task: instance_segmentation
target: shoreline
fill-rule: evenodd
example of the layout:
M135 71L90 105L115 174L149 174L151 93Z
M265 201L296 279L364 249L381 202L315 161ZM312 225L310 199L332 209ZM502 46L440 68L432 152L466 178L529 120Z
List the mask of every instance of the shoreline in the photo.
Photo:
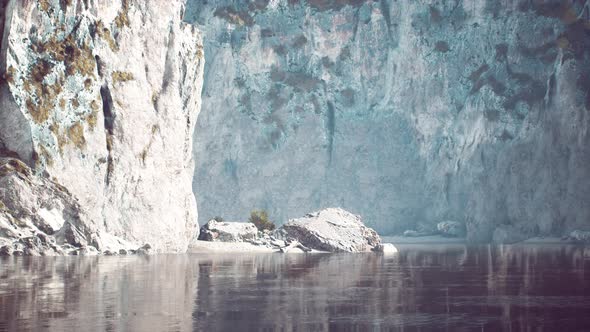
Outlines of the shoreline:
M458 238L444 237L440 235L431 235L429 236L414 237L394 236L382 236L383 243L393 243L394 245L417 244L448 245L491 245L495 246L508 245L540 245L538 244L547 245L585 245L587 244L577 242L572 240L565 240L559 237L533 237L522 241L511 243L468 243L465 238Z
M281 253L279 249L260 245L256 245L246 242L218 242L197 240L190 244L187 253L263 253ZM290 248L289 253L305 253L304 251L298 248ZM313 250L308 253L326 253L328 252Z

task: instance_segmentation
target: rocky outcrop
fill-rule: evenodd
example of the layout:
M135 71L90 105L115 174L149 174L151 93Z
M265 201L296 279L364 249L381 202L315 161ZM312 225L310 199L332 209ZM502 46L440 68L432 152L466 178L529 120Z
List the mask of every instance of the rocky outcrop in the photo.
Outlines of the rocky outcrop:
M0 157L0 256L21 255L95 255L101 252L106 253L126 254L130 253L147 253L150 248L149 243L140 247L123 239L104 233L100 233L76 198L63 186L49 179L34 175L33 171L19 159Z
M220 210L231 220L248 214L252 207L264 208L275 221L328 206L341 206L362 215L366 223L382 234L400 233L423 221L433 226L440 220L466 221L468 241L491 242L495 228L510 224L533 236L565 235L576 229L586 229L590 219L589 188L590 166L590 14L588 1L554 0L525 0L503 1L477 0L449 1L420 0L340 1L292 0L238 2L229 0L208 1L188 0L185 20L201 25L205 36L205 55L208 59L203 97L205 103L197 124L195 154L207 153L207 158L198 158L194 184L203 224Z
M27 183L51 183L67 190L70 201L76 201L85 216L74 222L69 218L61 219L62 210L79 211L75 208L56 207L50 203L22 208L36 215L30 217L31 228L49 234L69 225L76 225L85 234L81 238L91 242L91 233L111 244L116 238L139 246L149 242L155 251L184 251L198 232L196 202L190 185L193 175L192 136L199 111L204 59L200 33L195 27L182 22L184 0L160 1L130 0L100 1L11 1L1 1L2 35L0 66L3 74L0 86L0 153L18 158L30 167L31 171L23 185L22 193L38 189L26 188ZM47 189L36 193L49 196L63 191Z
M87 218L77 200L62 186L50 180L35 176L30 168L21 161L13 158L0 158L0 255L55 255L78 251L90 246L96 251L102 245L96 229Z
M212 218L208 223L201 227L198 240L218 242L242 242L256 239L258 236L258 229L253 223L232 222L218 221Z
M330 208L307 214L303 218L291 219L280 229L285 232L287 238L295 239L305 247L321 251L336 252L360 252L375 251L379 250L381 244L381 240L378 234L372 229L365 226L360 217L344 210L339 208Z
M465 228L465 224L455 221L442 221L437 224L437 229L440 234L446 237L465 237L466 232Z
M195 248L202 250L212 247L202 242L247 243L260 249L265 247L268 252L365 252L372 251L386 253L394 253L398 251L392 244L382 244L379 235L372 229L365 226L360 217L344 210L339 208L330 208L307 214L303 218L293 219L274 231L265 230L260 232L252 223L228 222L211 220L201 228L199 237L200 243ZM227 251L258 251L243 246L237 247L227 246Z
M569 234L566 238L573 241L577 243L581 243L590 244L590 231L574 230Z

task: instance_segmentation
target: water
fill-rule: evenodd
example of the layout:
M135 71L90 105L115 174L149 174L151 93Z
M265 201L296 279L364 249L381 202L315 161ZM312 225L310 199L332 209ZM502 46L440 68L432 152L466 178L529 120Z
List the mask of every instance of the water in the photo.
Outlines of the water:
M202 254L113 257L11 257L0 260L0 331L45 331L150 331L285 330L468 331L590 331L590 249L570 246L525 246L483 247L403 245L398 256L381 256L373 254L339 255L267 254L219 255Z

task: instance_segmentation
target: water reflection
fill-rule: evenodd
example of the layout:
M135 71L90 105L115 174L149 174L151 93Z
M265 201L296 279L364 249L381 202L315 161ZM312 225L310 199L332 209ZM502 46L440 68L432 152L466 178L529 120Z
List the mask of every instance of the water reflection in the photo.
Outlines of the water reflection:
M479 330L487 331L510 330L590 330L590 283L584 279L590 271L590 250L575 246L429 247L406 245L397 256L359 255L165 255L145 257L81 257L31 258L13 257L0 260L0 331L52 330L163 331L218 330L326 330L330 329L419 331L440 330L456 331Z

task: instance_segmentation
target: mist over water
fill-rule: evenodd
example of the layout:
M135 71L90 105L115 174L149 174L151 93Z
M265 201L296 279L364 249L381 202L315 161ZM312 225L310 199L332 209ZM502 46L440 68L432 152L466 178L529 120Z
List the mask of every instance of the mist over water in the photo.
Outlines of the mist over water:
M330 255L288 255L272 254L208 255L201 254L112 257L11 257L0 260L0 331L55 330L157 331L162 330L244 330L275 329L322 330L342 328L368 330L420 331L435 330L461 331L474 330L492 331L507 330L581 331L590 329L590 284L587 280L590 269L590 251L581 247L569 246L444 246L404 245L396 256L334 254Z

